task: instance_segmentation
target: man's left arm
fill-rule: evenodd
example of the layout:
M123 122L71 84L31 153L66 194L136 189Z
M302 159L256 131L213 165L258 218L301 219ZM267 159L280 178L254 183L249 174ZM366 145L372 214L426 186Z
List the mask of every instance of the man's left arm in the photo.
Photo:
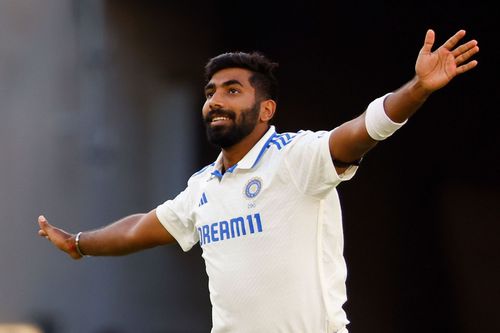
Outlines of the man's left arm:
M362 157L380 141L388 137L404 124L408 118L416 112L433 92L445 86L456 76L474 68L477 64L477 60L468 60L479 51L476 40L472 40L458 46L458 42L465 36L465 31L461 30L456 33L435 51L431 51L435 38L434 31L428 30L426 34L424 44L420 51L416 61L414 78L394 92L372 102L364 113L356 118L341 125L330 136L329 140L330 152L338 174L342 173L352 164L356 164Z

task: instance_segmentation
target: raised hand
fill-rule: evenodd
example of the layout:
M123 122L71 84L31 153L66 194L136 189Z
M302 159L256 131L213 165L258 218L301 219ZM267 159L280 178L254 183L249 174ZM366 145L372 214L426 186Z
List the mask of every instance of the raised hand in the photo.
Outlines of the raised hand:
M74 259L79 259L83 257L77 252L75 244L75 236L63 230L50 225L44 216L39 216L38 220L39 228L38 234L42 237L44 237L50 241L54 245L61 250L67 253L70 257Z
M431 51L435 41L435 34L433 30L429 29L426 34L424 44L420 51L416 62L415 69L417 77L424 88L431 92L441 88L450 82L456 76L470 70L476 66L478 62L476 60L468 61L472 56L479 52L479 48L476 40L471 40L461 45L457 46L458 43L466 34L465 30L460 30L435 51Z

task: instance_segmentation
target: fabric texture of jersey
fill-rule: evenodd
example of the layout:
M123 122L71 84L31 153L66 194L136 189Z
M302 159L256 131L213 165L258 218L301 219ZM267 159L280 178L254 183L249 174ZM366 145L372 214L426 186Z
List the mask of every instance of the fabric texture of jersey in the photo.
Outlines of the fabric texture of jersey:
M296 133L277 134L273 125L239 163L222 173L222 153L214 163L194 174L189 180L187 188L174 199L159 205L156 210L159 220L186 252L198 242L202 248L208 276L213 322L212 333L235 332L239 333L256 332L345 333L348 321L342 307L347 298L345 282L347 272L343 254L343 237L340 202L335 186L354 175L356 167L351 167L340 176L335 171L329 148L330 131L300 131Z

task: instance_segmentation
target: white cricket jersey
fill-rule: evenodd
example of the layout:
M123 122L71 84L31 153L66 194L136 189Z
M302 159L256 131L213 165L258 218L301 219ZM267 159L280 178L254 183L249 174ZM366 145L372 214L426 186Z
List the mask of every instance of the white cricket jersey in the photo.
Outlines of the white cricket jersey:
M159 220L186 252L198 242L202 248L209 282L213 326L212 333L262 333L282 332L287 333L345 333L348 322L342 306L346 300L346 267L343 255L343 236L340 205L336 187L341 181L350 179L357 169L353 166L340 176L335 171L328 145L330 132L324 131L277 134L273 125L242 160L222 174L222 153L214 163L191 176L187 188L174 199L159 205L156 210Z

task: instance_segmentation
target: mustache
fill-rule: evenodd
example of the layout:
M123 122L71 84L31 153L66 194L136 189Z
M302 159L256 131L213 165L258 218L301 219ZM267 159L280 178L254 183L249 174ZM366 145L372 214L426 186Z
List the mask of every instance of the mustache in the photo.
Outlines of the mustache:
M232 120L235 120L236 116L236 113L233 111L226 109L217 109L215 110L211 110L206 116L204 120L206 123L210 123L214 117L226 117Z

